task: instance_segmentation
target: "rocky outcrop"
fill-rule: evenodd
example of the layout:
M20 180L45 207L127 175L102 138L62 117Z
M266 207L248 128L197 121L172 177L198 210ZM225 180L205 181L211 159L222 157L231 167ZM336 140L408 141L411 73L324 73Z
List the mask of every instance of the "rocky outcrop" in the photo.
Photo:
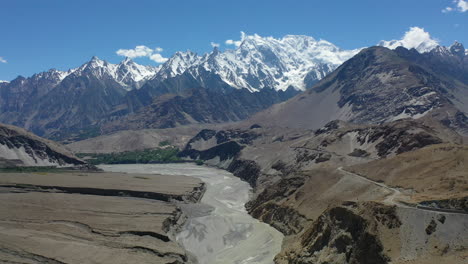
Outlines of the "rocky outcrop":
M212 148L205 150L186 149L179 154L180 156L185 157L189 157L195 160L209 160L214 158L219 157L220 161L224 161L230 159L232 159L238 155L242 148L243 147L233 140L228 142L217 145Z
M384 225L390 228L395 228L399 227L399 220L395 213L394 208L373 204L358 205L353 203L348 203L347 206L334 207L327 210L309 227L305 231L300 237L300 247L295 250L277 256L276 263L302 264L308 263L329 264L339 263L360 264L388 263L390 260L383 251L383 247L376 232L376 228L380 225ZM364 206L371 208L365 210ZM375 215L372 219L371 215Z
M347 137L352 137L354 145L367 146L372 146L372 149L355 149L347 155L359 157L366 157L370 155L367 151L375 152L379 158L394 154L398 154L410 151L424 147L428 145L439 144L444 141L438 131L438 130L414 120L401 120L377 125L367 125L361 126L348 123L341 123L340 127L335 120L315 132L318 137L320 135L325 136L320 145L322 147L326 147Z
M0 165L8 167L15 166L67 166L82 165L86 163L77 158L71 153L57 143L38 137L20 128L0 124Z
M196 160L203 160L207 161L212 160L216 161L208 163L210 164L225 169L249 183L254 188L261 173L261 168L255 161L242 159L240 156L242 149L246 146L252 144L253 141L261 135L252 130L221 130L219 131L204 129L189 141L184 150L179 153L179 156L186 157Z
M278 230L286 236L296 234L302 231L305 225L309 221L304 216L300 214L293 208L288 207L269 202L249 209L249 213L254 217L270 225Z
M232 173L236 176L247 182L253 187L255 188L257 185L257 181L261 173L261 169L260 167L256 162L249 160L235 159L237 160L232 161L228 167L227 168L228 171Z
M448 199L438 200L434 200L424 201L419 203L421 207L433 208L433 209L437 210L450 212L452 211L454 212L459 211L464 212L468 214L468 197L463 197L461 198Z
M277 182L270 188L265 189L259 194L257 196L254 200L250 201L247 205L248 210L251 211L257 210L258 207L266 203L274 201L280 201L288 197L294 193L300 187L304 185L305 179L302 177L293 177L291 178L282 179Z

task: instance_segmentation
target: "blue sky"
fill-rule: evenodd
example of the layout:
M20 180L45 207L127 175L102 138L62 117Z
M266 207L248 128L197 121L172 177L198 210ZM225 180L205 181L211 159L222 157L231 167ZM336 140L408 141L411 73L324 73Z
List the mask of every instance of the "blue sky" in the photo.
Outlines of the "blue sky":
M455 0L461 2L460 6L452 0L380 0L302 1L292 0L284 1L242 0L230 1L180 0L124 1L84 0L76 1L54 0L0 0L0 80L11 80L20 75L27 76L52 68L63 70L76 67L87 61L94 55L114 63L124 59L115 53L120 49L132 49L139 44L152 48L160 47L164 50L160 53L162 57L170 57L175 51L188 49L200 53L208 52L212 49L210 42L221 43L221 49L232 48L224 44L227 39L239 40L241 31L262 36L282 37L287 34L301 34L327 40L344 49L351 49L374 45L381 40L400 39L409 28L415 26L423 28L443 45L450 45L455 39L468 46L468 14L464 0ZM134 61L143 64L158 64L147 58L138 58Z

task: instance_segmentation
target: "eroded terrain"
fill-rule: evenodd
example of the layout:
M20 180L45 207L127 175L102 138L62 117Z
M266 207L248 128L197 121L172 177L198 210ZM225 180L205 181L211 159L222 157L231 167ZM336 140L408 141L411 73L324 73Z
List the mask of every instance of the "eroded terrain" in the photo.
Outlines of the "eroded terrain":
M170 239L170 228L178 221L181 214L173 202L196 202L201 198L204 186L200 180L189 177L174 175L147 175L101 172L71 172L61 173L0 173L0 262L5 263L180 263L187 260L187 254L179 245Z

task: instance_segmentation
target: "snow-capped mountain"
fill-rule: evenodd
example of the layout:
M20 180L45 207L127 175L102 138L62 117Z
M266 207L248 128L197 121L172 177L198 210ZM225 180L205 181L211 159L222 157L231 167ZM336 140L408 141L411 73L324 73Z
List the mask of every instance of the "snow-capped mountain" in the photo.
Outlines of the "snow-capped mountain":
M439 46L429 52L434 56L437 56L442 59L448 60L452 60L454 59L458 61L460 63L464 61L462 60L468 60L468 52L461 43L455 41L451 46L447 47L443 46Z
M288 35L279 39L254 35L243 35L241 41L235 42L237 48L220 51L216 46L212 52L200 56L193 52L177 52L163 64L158 67L140 65L127 58L118 64L113 64L95 57L79 67L66 71L52 70L36 74L28 78L19 77L9 83L0 83L0 122L14 124L31 130L38 134L53 137L60 137L76 133L86 133L102 128L105 123L126 119L129 115L137 126L170 126L194 122L206 122L237 121L271 105L287 99L300 91L310 88L317 82L323 79L361 50L343 50L329 42L306 36ZM463 45L456 43L449 47L436 46L427 51L432 44L410 42L421 49L403 49L398 44L407 45L409 41L389 42L401 58L436 73L444 72L445 76L440 76L444 86L438 90L451 89L450 102L466 113L466 97L462 88L452 89L458 83L452 83L446 76L468 84L468 60ZM356 117L352 120L379 122L409 116L418 116L441 104L431 90L423 91L417 91L427 97L418 97L418 106L410 109L403 106L392 111L364 112L368 116ZM354 108L369 104L368 97L374 92L359 88L369 86L359 83L355 84L348 72L341 70L340 83L351 83L358 88L341 89L341 95L351 100ZM399 100L394 104L406 103L405 95L394 89L395 94L390 97ZM402 72L402 76L411 76L416 84L418 76L434 76L426 73L412 73L408 75ZM372 79L375 75L363 80L378 84L390 73L385 72L378 80ZM359 60L350 69L356 76L361 73L355 69L361 64ZM229 105L222 114L213 110L224 104ZM352 105L340 103L338 112L347 110ZM385 105L383 97L373 103Z
M115 72L116 79L119 83L123 84L131 89L133 87L139 89L143 83L149 79L155 76L158 71L159 71L160 67L150 66L144 66L136 63L129 58L127 58L117 65Z
M339 68L322 80L310 90L295 97L282 104L276 105L252 118L252 122L267 125L275 125L285 127L295 127L316 129L329 122L336 119L362 124L376 124L408 118L415 119L432 117L442 122L445 126L456 129L460 133L468 135L468 58L459 50L465 50L461 44L456 43L450 47L438 47L426 53L420 53L414 49L409 50L400 46L393 50L381 47L373 47L365 49L351 59L342 64Z
M188 72L197 80L200 73L208 71L220 76L221 80L232 87L240 89L245 88L252 92L258 91L264 88L270 88L283 91L291 87L297 90L305 90L314 81L319 80L335 69L345 61L355 55L361 49L351 50L342 50L331 43L324 40L316 40L310 36L288 35L280 39L269 37L262 37L256 34L244 36L240 45L235 49L230 49L220 52L216 46L211 53L200 56L192 52L179 52L162 65L161 70L153 79L159 81ZM305 82L307 75L309 80Z
M159 68L151 66L145 66L139 65L129 59L124 60L118 64L112 64L93 56L91 60L77 68L64 71L52 69L48 71L36 74L28 78L20 76L9 83L2 83L0 91L0 120L5 123L14 124L32 130L41 135L63 132L70 128L77 129L95 124L122 102L123 98L128 91L137 89L149 79L155 75Z
M201 57L195 53L190 51L185 52L177 52L166 62L160 66L160 69L156 75L153 79L156 80L163 80L169 78L171 78L184 73L187 69L193 66L199 65L201 61Z
M1 112L19 112L30 104L30 101L45 95L55 87L63 80L68 73L53 69L47 70L49 71L39 73L27 78L20 76L10 82L1 83L2 88L0 91L0 108Z
M100 79L112 79L123 86L125 90L139 89L146 79L147 80L155 76L159 69L159 67L139 65L130 59L126 58L118 64L113 64L106 61L102 60L95 56L94 55L90 61L75 69L72 69L65 73L64 72L65 77L71 74L78 76L85 74L92 74Z
M82 76L88 74L92 75L99 79L112 79L121 85L126 90L138 89L145 81L154 77L159 70L160 67L140 65L128 58L126 58L118 64L113 64L93 56L90 60L79 67L64 71L53 69L43 72L35 74L27 79L21 76L11 82L19 80L22 84L37 85L34 83L47 81L49 90L61 83L65 78L72 75L76 77ZM11 83L6 81L0 81L0 83Z

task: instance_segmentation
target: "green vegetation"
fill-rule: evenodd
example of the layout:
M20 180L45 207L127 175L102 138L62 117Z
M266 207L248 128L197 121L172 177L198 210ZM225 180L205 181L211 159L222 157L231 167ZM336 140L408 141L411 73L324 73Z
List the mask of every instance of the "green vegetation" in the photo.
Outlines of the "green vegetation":
M171 142L167 140L163 141L162 140L159 144L160 147L163 147L171 145Z
M94 165L101 164L120 164L151 163L170 163L183 162L183 160L177 156L180 149L172 147L156 149L151 149L140 151L131 151L118 153L102 154L93 154L81 153L76 155L82 158L87 157L87 162Z

